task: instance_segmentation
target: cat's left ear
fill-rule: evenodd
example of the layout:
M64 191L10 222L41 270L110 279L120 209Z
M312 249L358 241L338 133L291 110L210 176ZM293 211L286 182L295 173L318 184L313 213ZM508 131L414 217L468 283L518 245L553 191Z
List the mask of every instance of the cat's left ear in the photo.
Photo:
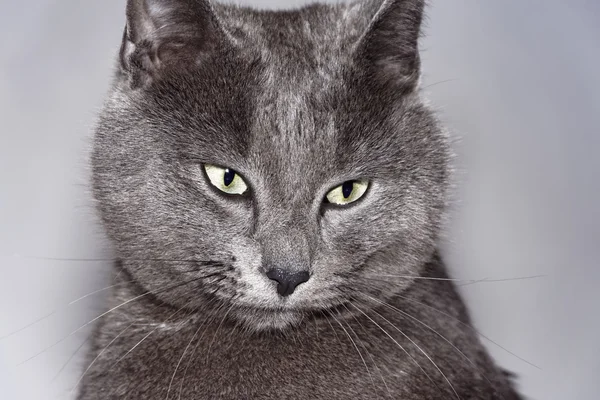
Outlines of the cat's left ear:
M133 86L143 86L159 77L161 70L170 65L185 62L198 62L203 56L219 47L230 45L229 38L217 17L209 0L127 0L127 21L120 52L120 62L123 72L129 76Z
M376 10L367 29L357 44L357 56L368 63L367 68L372 71L373 75L388 84L394 84L403 90L412 91L417 87L420 75L420 60L418 48L418 40L420 36L425 0L384 0L373 4Z

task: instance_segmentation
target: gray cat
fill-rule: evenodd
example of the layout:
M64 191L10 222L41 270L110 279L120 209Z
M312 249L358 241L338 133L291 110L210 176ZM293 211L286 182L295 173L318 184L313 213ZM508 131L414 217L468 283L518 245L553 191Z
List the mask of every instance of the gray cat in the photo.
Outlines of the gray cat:
M200 0L130 0L115 82L99 120L92 159L94 192L102 220L117 252L115 286L109 311L99 320L89 358L77 387L80 399L518 399L509 374L496 366L480 343L464 305L447 275L436 246L447 201L450 150L447 136L419 96L420 63L417 45L424 8L422 0L376 0L333 5L313 4L294 11L263 11Z

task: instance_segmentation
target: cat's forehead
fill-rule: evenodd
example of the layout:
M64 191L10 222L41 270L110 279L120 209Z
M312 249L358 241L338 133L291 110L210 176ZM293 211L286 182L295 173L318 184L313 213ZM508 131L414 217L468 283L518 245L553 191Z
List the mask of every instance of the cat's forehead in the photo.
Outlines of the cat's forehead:
M218 12L226 28L239 46L253 49L261 54L262 59L266 61L289 79L300 78L305 74L315 72L323 77L330 71L338 68L340 59L349 56L353 46L367 27L369 20L369 13L366 9L368 3L356 2L355 3L331 5L315 4L295 10L283 11L257 11L252 9L223 5L219 6Z
M350 100L354 102L361 100L348 94L345 80L354 47L369 23L370 12L364 9L371 3L356 2L347 4L327 5L317 4L291 11L261 11L229 6L220 6L218 12L226 28L236 40L238 46L258 59L261 67L255 80L255 86L248 136L251 152L256 155L268 151L272 159L279 154L282 163L293 165L318 162L323 164L335 157L334 153L339 145L340 116L344 116L343 104Z

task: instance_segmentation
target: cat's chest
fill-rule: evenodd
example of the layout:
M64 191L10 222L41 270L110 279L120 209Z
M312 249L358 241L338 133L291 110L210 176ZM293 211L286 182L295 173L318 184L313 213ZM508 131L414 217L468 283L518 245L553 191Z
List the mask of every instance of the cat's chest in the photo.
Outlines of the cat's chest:
M87 374L83 399L128 398L227 399L261 398L266 399L324 399L339 398L372 399L389 397L388 393L407 393L401 398L416 399L416 383L426 377L416 373L419 364L410 360L398 343L372 336L365 330L345 324L344 328L335 329L325 324L308 325L298 331L285 336L260 336L244 334L240 328L227 325L207 326L192 322L183 325L169 324L131 327L129 331L114 340L107 334L99 347L100 354ZM428 385L417 391L429 392Z

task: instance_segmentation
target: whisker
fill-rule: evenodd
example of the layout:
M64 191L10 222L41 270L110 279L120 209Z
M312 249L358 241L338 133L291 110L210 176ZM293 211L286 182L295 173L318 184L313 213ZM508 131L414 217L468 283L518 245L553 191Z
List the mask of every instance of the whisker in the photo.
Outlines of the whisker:
M70 390L70 395L72 395L76 389L87 373L95 363L108 349L116 340L130 328L136 324L138 320L134 320L110 341L97 355L91 362L86 369L79 378L74 387ZM157 305L152 308L151 313L158 309L161 305Z
M396 296L405 300L421 305L439 313L453 320L470 329L482 337L495 345L509 354L515 357L533 367L539 370L543 370L540 367L519 356L502 346L485 335L472 326L447 313L429 305L407 297L397 294Z
M158 330L158 327L157 327L153 329L148 333L138 342L130 349L117 360L112 366L113 367L119 363L137 347L145 340L151 335Z
M240 325L240 321L238 320L237 319L235 323L232 328L232 329L229 333L226 338L226 340L228 340L232 337L236 330L239 326ZM234 342L232 340L229 345L226 349L227 350L231 349L231 348L234 344Z
M0 342L1 341L10 337L27 329L28 328L37 324L54 315L60 311L63 307L56 309L51 312L19 329L8 334L0 338ZM135 282L133 281L127 281L121 283L105 287L91 292L79 298L68 303L64 307L66 308L71 306L91 296L116 287L125 284Z
M321 343L321 339L319 331L320 331L320 327L318 322L316 318L311 318L313 322L314 328L315 339L314 342L316 345L318 349L316 350L320 353L324 352L323 351L323 347ZM310 333L309 335L306 337L310 337Z
M130 328L136 323L134 321L126 327L109 342L96 356L91 362L82 374L70 392L70 396L72 396L79 385L87 373L95 363L107 350L114 342Z
M80 262L111 262L120 261L143 262L149 261L150 262L174 262L205 263L209 263L222 264L221 262L217 262L213 260L189 259L180 259L158 258L125 258L121 257L101 258L72 258L50 257L26 256L18 255L14 255L19 258L39 260L48 261L57 261Z
M1 337L0 336L0 341L1 341L21 332L25 330L30 327L35 325L52 316L58 312L58 310L54 310L48 314L39 318L23 327L16 330L5 335Z
M183 327L183 325L184 325L192 319L193 315L193 314L197 312L198 308L194 308L185 313L184 314L182 319L180 323L175 326L174 331L177 331Z
M51 383L55 381L60 375L62 372L72 360L76 355L91 338L91 334L86 337L86 338L76 349L70 356L60 369L54 376L50 382Z
M380 369L377 365L372 355L368 350L365 344L359 339L358 334L354 330L349 323L346 322L346 324L351 331L352 331L363 348L371 360L376 370L377 370L389 396L393 398L388 386ZM366 330L362 324L355 315L352 314L344 303L344 307L363 331L366 335Z
M221 303L217 309L217 312L210 317L205 319L201 325L200 328L205 325L207 325L205 329L198 339L187 362L181 382L178 395L178 400L181 399L182 394L185 381L189 367L194 356L201 341L208 329L208 324L213 320L215 315L224 307L224 303ZM216 293L216 289L212 294Z
M390 325L396 330L400 333L415 346L419 349L419 350L434 366L443 377L450 386L456 397L460 400L460 397L453 386L448 378L430 356L416 343L407 335L395 325L375 310L371 310ZM366 314L355 305L353 303L353 306L366 316Z
M479 371L487 382L493 387L492 383L476 364L467 356L450 341L445 337L433 328L412 315L389 304L377 299L370 296L359 293L373 301L402 314L410 318L415 321L424 326L434 333L446 342L464 358L478 371Z
M208 363L208 359L211 351L212 346L216 340L218 334L222 325L226 319L229 312L233 309L234 305L232 304L224 315L222 319L214 333L212 341L211 341L207 350L206 361L206 363Z
M74 300L70 302L66 305L68 307L95 294L101 293L102 292L116 287L125 283L130 283L133 281L129 281L121 283L112 285L111 285L91 292Z
M177 364L174 372L171 378L167 391L166 400L168 400L170 393L171 388L177 372L182 361L183 360L188 349L198 334L200 330L204 325L204 323L202 323L197 329L187 345L184 350Z
M453 79L448 79L432 83L428 85L421 88L420 90L424 90L437 85L450 82L456 81L459 80L455 78Z
M502 282L520 280L524 280L540 278L547 277L547 275L534 275L532 276L528 276L516 278L493 279L485 278L477 280L473 280L469 282L462 283L457 286L465 286L474 284L478 283L497 282Z
M89 297L94 295L111 289L123 285L136 282L135 280L128 280L130 281L125 281L112 285L99 289L95 290L72 301L71 301L62 307L58 308L28 324L23 327L9 333L1 337L0 336L0 341L7 339L49 318L57 313L63 309L63 307L70 307L79 302ZM211 277L218 276L221 272L215 272L201 277L202 279L206 279ZM193 272L197 272L202 269L201 265L198 269L182 271L180 271L184 273ZM117 276L121 274L121 270Z
M356 338L357 341L366 352L369 356L374 365L375 365L373 358L368 351L366 347L362 341L360 339L357 334L347 321L341 321L346 324L347 328L353 333ZM369 373L370 378L372 385L376 388L375 382L371 374Z
M332 330L340 347L344 352L344 355L346 355L345 345L344 347L340 338L327 315L330 312L326 312L322 314L326 319Z
M113 368L136 348L161 327L162 324L159 324L147 334L139 341L128 351L113 364L111 368ZM171 314L164 320L163 324L168 321L194 301L196 299L192 299L185 304L180 308Z
M196 352L201 339L204 333L203 331L203 334L198 338L190 356L188 359L184 373L180 386L178 395L178 399L180 399L183 391L183 388L189 367L194 356ZM200 326L198 329L202 328L204 325L206 321L204 321ZM169 392L168 394L167 392L167 400L168 398Z
M430 277L426 277L415 275L406 275L384 274L378 274L376 275L366 275L367 278L376 279L377 277L384 278L399 278L421 280L443 281L460 282L466 284L472 284L479 283L515 281L533 279L546 277L548 275L536 275L520 277L512 278L508 278L492 279L488 278L476 279L462 279L446 278Z
M182 286L202 279L202 277L197 277L192 280L186 281L170 287L155 291L148 291L124 302L99 315L91 320L87 322L61 339L37 353L16 365L17 367L22 365L35 358L52 348L63 342L67 339L83 329L101 318L118 309L132 302L140 299L144 297L149 295L156 294Z
M116 274L112 279L114 280L112 281L116 281L124 272L124 269L122 268L120 268Z
M366 362L359 349L352 337L337 318L332 313L328 311L329 315L336 321L346 334L347 336L350 340L360 357L369 375L370 379L375 387L374 382L371 374Z
M375 325L399 347L416 365L437 388L437 385L430 376L421 366L418 362L401 344L382 327L375 321L361 310L355 305L351 303L354 307L366 317Z
M166 398L168 400L171 388L178 369L189 347L194 340L200 330L202 326L203 325L200 325L190 340L190 341L184 350L184 351L177 364L174 372L171 378L168 388Z

